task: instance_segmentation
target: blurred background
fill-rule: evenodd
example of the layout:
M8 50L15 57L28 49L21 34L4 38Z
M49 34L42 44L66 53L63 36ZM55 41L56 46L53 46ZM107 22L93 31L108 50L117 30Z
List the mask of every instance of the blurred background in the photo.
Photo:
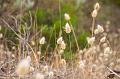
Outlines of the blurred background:
M110 21L112 25L110 25L115 27L113 28L117 27L115 28L119 27L119 23L120 17L119 15L120 11L120 0L0 0L0 17L4 17L4 18L10 15L16 16L20 16L18 15L23 14L28 11L33 11L37 10L37 14L36 14L38 19L38 23L41 24L47 24L52 25L58 21L59 20L60 12L62 17L61 19L65 18L63 17L64 13L68 13L70 14L73 25L78 26L76 27L81 27L85 28L89 26L90 26L91 22L91 13L93 9L93 5L97 2L99 2L101 6L101 9L99 14L97 18L98 21L97 22L105 25L106 21ZM59 7L61 8L61 12L59 11Z

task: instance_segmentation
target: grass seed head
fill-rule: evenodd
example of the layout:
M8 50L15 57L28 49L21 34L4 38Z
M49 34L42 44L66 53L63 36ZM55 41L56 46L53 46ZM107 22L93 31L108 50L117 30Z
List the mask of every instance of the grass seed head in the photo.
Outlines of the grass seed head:
M39 43L42 44L40 45L45 44L45 37L42 37L39 41Z
M59 52L59 54L63 54L64 50L62 49L60 49Z
M38 73L35 75L35 79L44 79L44 75L40 73Z
M99 32L100 33L104 32L104 30L102 26L101 25L97 25L97 28Z
M52 78L53 78L54 74L51 70L48 74L49 77Z
M101 38L100 41L101 43L105 42L106 38L105 36Z
M66 33L70 33L71 32L71 28L69 24L70 23L66 23L65 27L65 31Z
M98 29L95 29L94 32L94 34L98 34L99 33Z
M29 71L31 59L28 55L28 57L20 61L21 62L17 65L16 72L19 76L27 74Z
M59 37L57 40L57 44L61 44L63 40L63 37Z
M91 14L94 19L96 17L98 12L96 11L98 10L93 10L92 14Z
M36 54L41 55L41 52L39 51L36 52L38 53Z
M65 13L64 16L65 20L68 21L70 20L70 17L68 13Z
M32 46L35 46L35 41L32 40L31 43Z
M99 3L98 2L94 5L94 9L98 11L99 11L100 7Z
M63 51L66 47L66 45L64 41L62 41L61 45L60 43L60 47Z
M95 41L95 37L90 37L92 38L87 37L87 41L89 45L92 45Z

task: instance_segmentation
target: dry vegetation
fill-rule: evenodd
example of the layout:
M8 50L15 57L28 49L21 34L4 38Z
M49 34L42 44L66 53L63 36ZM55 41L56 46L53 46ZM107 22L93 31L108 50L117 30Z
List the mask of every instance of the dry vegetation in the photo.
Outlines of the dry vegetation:
M18 45L14 44L14 45L9 47L11 48L10 50L5 42L7 39L4 36L5 33L0 33L0 79L109 79L111 78L116 79L120 79L119 71L120 67L119 47L120 46L117 46L120 40L119 33L112 33L112 35L111 35L109 27L110 22L108 21L103 27L102 24L96 24L96 19L99 12L100 7L103 7L98 4L97 2L94 6L93 12L91 12L92 20L91 26L89 29L91 30L91 34L90 36L86 38L88 43L88 44L85 49L80 49L77 38L76 37L75 31L73 25L72 27L71 19L68 13L63 14L66 21L66 25L64 26L64 30L61 26L60 29L59 34L55 39L55 48L53 48L53 50L48 52L49 44L50 43L42 33L41 32L40 38L38 35L35 28L32 30L33 37L29 37L32 35L30 35L31 31L29 29L25 29L29 27L28 26L25 22L25 27L27 27L22 30L24 31L22 34L21 30L16 31L5 21L7 20L2 19L2 21L8 26L5 28L8 28L13 31L16 36L19 43ZM67 47L70 51L75 50L71 48L71 41L69 38L69 46L66 42L62 36L63 29L70 38L70 34L73 34L75 41L76 48L75 57L73 60L66 60L62 55ZM114 37L119 39L114 39L114 41L116 44L116 46L112 46L112 43ZM41 49L46 43L46 48L45 46L46 51L42 51ZM17 24L17 19L14 17L12 17L16 22L17 26L21 24ZM0 30L4 29L1 25ZM34 23L29 26L33 27ZM33 21L31 16L31 21ZM37 37L37 38L34 37L38 36ZM9 40L7 41L9 41L13 41ZM35 22L30 22L33 23ZM120 28L119 31L120 33Z

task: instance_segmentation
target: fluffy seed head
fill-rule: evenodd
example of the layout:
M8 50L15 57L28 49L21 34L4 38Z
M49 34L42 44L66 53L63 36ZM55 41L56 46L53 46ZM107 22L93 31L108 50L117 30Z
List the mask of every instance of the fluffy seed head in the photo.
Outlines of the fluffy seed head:
M39 42L41 44L45 44L45 37L42 37Z
M54 75L54 74L51 70L48 74L48 75L51 79Z
M31 43L32 46L35 46L35 41L32 40Z
M65 27L65 31L66 33L70 33L71 32L71 28L69 24L70 23L66 23Z
M26 7L29 8L33 7L35 3L33 2L35 1L28 0L28 5L27 3Z
M87 37L87 40L88 44L92 45L95 41L95 37L90 37L92 38Z
M57 44L61 44L63 40L63 37L59 37L57 40Z
M29 55L28 57L20 61L21 62L17 65L16 72L19 76L22 75L24 75L28 73L29 71L31 59Z
M84 53L82 49L81 51L80 49L79 54L83 54Z
M12 50L15 50L17 48L14 46L13 45Z
M41 52L39 51L36 52L38 53L36 54L41 55Z
M97 10L93 10L92 15L92 16L94 19L97 15Z
M35 75L35 79L44 79L44 75L40 73L38 73Z
M63 54L64 50L62 48L60 51L59 49L59 54Z
M106 38L105 36L101 38L100 41L101 43L105 42Z
M64 41L62 41L61 45L60 43L60 48L64 50L66 47L66 45Z
M94 9L98 11L100 8L100 7L99 3L97 3L94 5Z
M70 19L70 17L68 13L65 13L64 16L66 21L69 21Z
M99 33L98 29L95 29L94 32L94 34L98 34Z
M104 30L102 26L101 25L97 25L97 28L99 32L100 33L104 32Z

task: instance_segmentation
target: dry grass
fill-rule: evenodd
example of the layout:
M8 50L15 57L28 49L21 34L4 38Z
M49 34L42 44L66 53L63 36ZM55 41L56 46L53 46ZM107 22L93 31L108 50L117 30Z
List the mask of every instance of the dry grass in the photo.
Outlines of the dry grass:
M117 46L112 46L111 42L113 38L114 34L113 36L109 35L109 22L107 22L107 23L104 27L100 25L95 26L96 24L95 20L99 12L98 10L100 6L97 2L97 4L94 8L92 15L93 20L91 30L92 28L91 36L87 38L88 44L88 46L82 50L80 50L76 37L75 31L70 21L70 17L67 13L65 17L67 24L66 28L65 26L65 31L67 34L72 33L74 37L76 43L75 43L77 48L76 53L76 59L69 61L67 61L63 58L61 56L62 53L66 53L64 51L66 47L69 47L71 52L71 46L66 46L64 39L60 33L59 37L56 37L56 45L53 51L51 51L53 55L47 56L47 50L49 46L48 44L46 48L45 54L41 54L42 50L41 49L42 45L46 44L50 41L46 41L46 40L45 36L39 37L40 38L39 40L35 38L38 32L36 32L36 27L34 27L34 35L33 39L29 38L29 35L27 39L27 34L30 34L28 30L24 30L24 31L23 35L19 30L18 34L3 18L3 22L15 33L18 38L19 42L19 46L12 46L10 51L4 42L5 38L3 34L1 32L0 35L0 79L107 79L111 78L118 79L120 78L119 73L120 60L119 56L119 52ZM114 42L119 43L118 39ZM69 43L71 44L71 42L69 39ZM119 34L118 36L116 35L119 39ZM27 26L26 24L26 28L28 28ZM35 39L35 41L32 40ZM40 42L35 42L38 41Z

